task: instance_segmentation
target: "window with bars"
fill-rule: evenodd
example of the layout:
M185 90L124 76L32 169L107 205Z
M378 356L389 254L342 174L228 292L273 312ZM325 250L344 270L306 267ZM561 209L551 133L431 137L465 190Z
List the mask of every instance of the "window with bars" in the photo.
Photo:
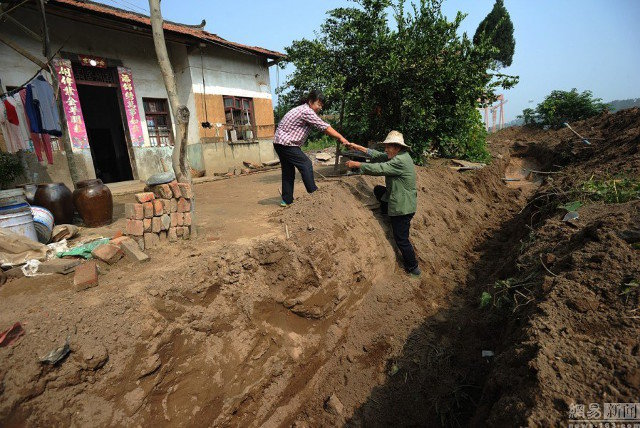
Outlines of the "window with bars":
M166 99L147 98L143 98L143 103L150 142L151 146L169 146L174 144L168 103Z
M239 140L253 140L255 135L255 129L253 103L253 99L249 98L229 96L224 96L223 98L225 113L227 129L229 133L228 137L230 141Z

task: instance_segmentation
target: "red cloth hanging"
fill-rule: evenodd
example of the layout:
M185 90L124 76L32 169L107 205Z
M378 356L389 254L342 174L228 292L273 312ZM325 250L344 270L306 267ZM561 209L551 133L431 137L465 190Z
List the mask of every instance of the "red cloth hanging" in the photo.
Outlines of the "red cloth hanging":
M7 118L8 122L14 125L19 125L19 121L17 113L15 107L5 99L4 101L4 105L6 110Z

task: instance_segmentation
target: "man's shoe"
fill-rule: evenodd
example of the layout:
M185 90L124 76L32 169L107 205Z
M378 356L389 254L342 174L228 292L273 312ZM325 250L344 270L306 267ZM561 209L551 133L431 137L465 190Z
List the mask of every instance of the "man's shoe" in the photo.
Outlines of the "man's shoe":
M290 205L291 204L287 204L283 199L280 203L281 208L282 207L286 207Z
M421 269L420 271L419 267L415 267L415 268L408 272L412 277L419 277L421 274Z

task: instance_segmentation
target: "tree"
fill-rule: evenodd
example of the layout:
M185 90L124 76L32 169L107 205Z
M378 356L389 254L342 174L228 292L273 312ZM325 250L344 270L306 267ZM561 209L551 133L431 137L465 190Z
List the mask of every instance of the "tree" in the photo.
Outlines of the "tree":
M152 34L159 65L165 84L170 104L174 117L174 121L177 125L178 134L174 146L172 153L172 165L177 181L192 184L192 178L186 155L186 148L188 140L188 126L190 114L189 110L186 106L179 103L177 87L174 72L168 54L164 37L163 22L160 5L160 0L149 0L150 14L150 19L152 27ZM195 191L191 201L192 224L195 225ZM194 225L191 231L192 235L196 236L196 229Z
M504 0L496 0L491 12L487 15L479 25L473 39L475 43L479 43L481 39L486 38L495 49L491 54L491 58L499 62L502 66L507 67L511 65L515 49L514 28L508 12L504 5Z
M580 93L574 87L571 91L554 90L536 107L535 112L531 108L523 110L523 114L517 117L524 119L526 125L549 126L553 128L560 128L566 122L572 122L585 119L599 114L607 109L607 105L599 98L594 98L590 90L586 90Z
M179 101L175 76L168 54L163 29L163 20L160 5L160 0L149 0L150 14L154 44L158 61L165 84L175 123L177 124L178 133L172 153L172 164L176 177L178 181L191 183L191 175L189 165L187 164L186 149L188 134L188 125L190 113L188 109L185 105L181 105Z
M458 35L458 29L465 16L460 12L453 21L448 21L441 11L441 0L422 0L405 12L405 0L355 0L356 7L341 8L330 11L316 38L296 41L286 48L287 60L297 68L279 90L279 111L290 108L306 89L321 88L327 97L326 109L330 113L340 113L344 107L342 131L350 139L364 143L381 140L392 129L400 130L411 145L414 157L418 162L426 149L437 149L442 155L486 160L485 133L477 108L479 99L494 99L496 87L507 88L517 83L517 77L493 73L495 62L488 57L493 48L485 39L474 45L466 35ZM391 6L394 12L395 29L389 28L387 12Z

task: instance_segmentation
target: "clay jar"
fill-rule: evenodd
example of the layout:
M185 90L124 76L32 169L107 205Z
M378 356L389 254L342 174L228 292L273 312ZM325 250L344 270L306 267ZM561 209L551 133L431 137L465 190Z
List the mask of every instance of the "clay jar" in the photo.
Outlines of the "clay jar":
M84 223L88 227L98 227L108 224L112 221L113 213L113 201L110 189L99 179L90 179L88 180L80 181L76 183L76 189L73 193L73 202Z
M34 200L34 204L48 209L53 214L54 218L55 224L71 224L73 219L74 209L72 194L68 187L63 183L48 183L46 184L39 184L35 193Z
M37 190L37 185L33 184L25 184L20 187L25 190L24 191L27 202L30 205L34 205L34 201L35 193Z

